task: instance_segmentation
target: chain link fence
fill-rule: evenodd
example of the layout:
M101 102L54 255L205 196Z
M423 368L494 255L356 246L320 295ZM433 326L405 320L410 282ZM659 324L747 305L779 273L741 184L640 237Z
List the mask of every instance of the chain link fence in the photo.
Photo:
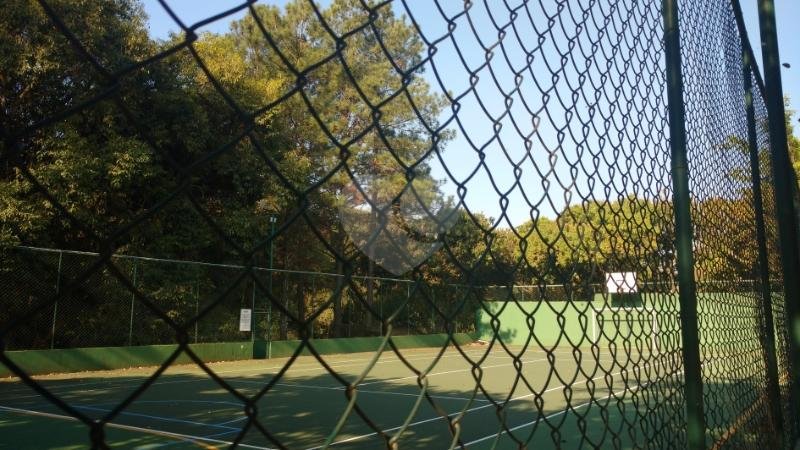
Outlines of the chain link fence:
M309 325L308 336L314 338L383 336L386 322L392 322L394 335L417 335L447 333L447 327L433 306L424 300L424 295L437 299L436 306L445 310L463 301L468 286L450 285L428 285L424 294L415 291L414 280L374 277L355 277L340 295L342 300L339 323L334 323L335 314L332 306L326 304L343 278L335 274L254 267L254 274L261 282L246 282L231 290L226 289L245 268L241 266L113 255L114 264L131 280L132 286L146 294L170 318L186 328L191 343L250 341L257 338L269 341L299 339L303 332L289 316L277 308L273 312L270 295L286 310L302 305L319 313ZM6 350L171 344L175 335L164 320L138 304L135 297L108 272L98 270L84 288L56 301L49 312L18 328L11 339L5 340ZM0 319L9 322L32 305L54 296L78 274L100 257L94 253L26 247L4 249L3 267L0 271L0 288L9 293L8 308L0 313ZM454 333L475 332L475 309L468 309L447 319ZM249 331L239 331L241 309L251 309L256 326ZM477 288L489 298L494 298L496 287ZM200 311L210 306L213 310L201 320L193 321ZM365 298L377 314L376 318L359 300ZM561 292L564 288L550 287L553 292Z
M443 333L471 369L472 396L483 395L496 413L496 435L523 449L539 438L561 448L565 417L576 420L581 448L792 448L798 436L796 344L790 333L799 302L791 272L797 253L790 192L781 163L787 150L775 143L775 96L765 91L736 0L624 1L596 0L472 2L335 0L322 3L294 0L282 6L246 1L190 24L165 0L149 3L177 32L157 39L148 34L143 6L131 0L13 0L0 16L9 75L0 75L0 242L3 246L0 267L0 361L42 398L86 426L91 448L108 448L105 429L172 364L169 358L140 388L99 419L74 408L13 361L13 350L175 344L243 406L243 426L229 442L235 448L250 431L271 447L292 448L291 438L270 433L275 417L258 413L257 402L270 400L279 377L306 351L342 390L343 417L330 429L326 446L333 444L348 419L361 421L390 448L403 448L405 427L383 428L354 404L363 376L350 384L314 349L317 339L386 336L382 349L407 363L393 336ZM250 398L195 354L191 343L296 340L302 343L277 376ZM491 351L514 359L515 382L532 390L532 427L521 429L505 419L513 396L492 397L484 387L483 369ZM564 380L562 413L549 412L521 362L527 351L543 352L549 359L547 378ZM459 434L463 413L450 412L425 391L427 372L409 366L417 376L419 399L440 415L454 447L471 447ZM471 358L452 335L480 332L487 354ZM606 276L635 273L635 289L607 295ZM253 332L238 331L240 310L253 310ZM557 350L575 359L568 368L553 362ZM575 388L587 393L588 403L573 398ZM600 419L589 425L589 405Z

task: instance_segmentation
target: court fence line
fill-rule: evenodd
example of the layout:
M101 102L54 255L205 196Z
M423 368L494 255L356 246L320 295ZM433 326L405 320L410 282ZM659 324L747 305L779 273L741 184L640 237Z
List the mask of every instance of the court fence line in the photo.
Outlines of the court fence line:
M50 329L49 348L97 347L115 345L146 345L172 343L170 338L147 337L141 334L142 324L133 298L126 300L125 291L108 288L108 283L96 283L97 286L107 286L106 290L98 289L94 296L121 301L129 310L119 309L117 316L105 316L102 320L121 324L127 316L127 340L121 341L118 333L109 333L105 328L75 341L59 335L65 331L58 322L59 302L54 302L49 323ZM189 297L187 312L194 313L200 309L201 286L209 284L202 279L214 277L211 272L202 272L191 268L230 270L242 270L247 267L241 265L113 254L110 260L123 262L130 269L130 278L134 287L139 287L146 264L157 264L178 269L183 279L163 275L163 281L157 280L150 283L162 288L167 284L185 284L194 286L186 292ZM471 288L482 292L487 301L513 297L519 302L542 301L562 301L568 297L566 285L560 284L528 285L516 283L512 286L492 285L480 286L448 283L439 286L444 295L456 296L460 289ZM72 267L100 257L99 253L60 249L25 246L16 246L5 250L9 262L22 257L15 257L16 252L51 255L58 261L53 267L47 267L39 273L38 282L47 285L53 279L52 291L58 294L65 271L70 271ZM302 275L296 281L311 285L312 295L316 295L315 280L327 278L342 278L342 274L254 266L250 270L270 277L276 275ZM195 323L190 337L192 343L207 342L229 342L255 340L255 327L251 322L251 331L243 333L228 333L215 336L200 336L200 323ZM6 342L6 350L20 350L48 348L44 341L36 342L34 336L38 332L33 325L29 330L19 329L17 342ZM573 301L593 302L601 295L607 295L605 285L589 284L584 287L584 296L572 297ZM415 280L374 276L351 276L356 280L388 283L403 286L413 285ZM19 274L9 269L0 273L0 288L12 290ZM475 332L471 317L466 317L456 328L456 332ZM418 314L407 314L406 320L410 321L412 316L419 316L429 323L435 322L435 312L428 310ZM252 321L271 315L269 301L264 309L253 309ZM253 308L255 299L248 304L246 291L236 308ZM742 291L752 291L755 280L739 281ZM227 315L222 317L217 327L236 321L237 317ZM379 286L376 302L393 304L392 299L380 296L383 291ZM659 289L660 283L640 285L640 290ZM80 334L80 324L74 324L66 330ZM18 270L27 270L24 263L9 265ZM435 334L445 330L432 328L424 332ZM406 324L406 335L412 332L411 324ZM276 340L276 336L266 335L267 342ZM311 337L326 337L312 331ZM411 290L400 288L407 296ZM280 319L276 314L274 321L279 323ZM395 324L401 324L402 320L396 319ZM108 340L110 334L117 340ZM140 334L134 337L134 329ZM25 340L26 333L31 339ZM215 327L209 324L206 329ZM269 328L262 324L261 329Z

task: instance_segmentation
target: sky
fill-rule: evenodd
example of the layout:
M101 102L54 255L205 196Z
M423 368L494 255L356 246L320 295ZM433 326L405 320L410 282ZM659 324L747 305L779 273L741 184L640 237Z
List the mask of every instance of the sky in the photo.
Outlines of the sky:
M800 40L794 32L794 27L800 23L800 3L796 0L775 0L777 25L781 62L790 64L791 68L782 68L782 82L784 94L789 96L792 101L792 109L800 110ZM749 38L759 64L762 65L762 59L758 19L757 0L740 0ZM799 128L797 120L799 116L795 115L795 129Z
M585 149L577 148L568 140L562 147L559 143L559 129L579 136L581 128L561 116L570 108L587 123L597 128L608 127L608 122L589 114L591 101L579 101L568 107L562 107L554 100L545 103L533 120L524 95L536 99L542 95L541 88L528 77L521 86L511 107L512 116L501 117L507 105L485 68L476 89L478 96L464 96L458 116L463 128L456 129L456 139L448 144L443 156L447 168L455 179L465 182L466 192L465 204L472 211L478 211L496 219L501 227L518 225L538 215L552 217L567 204L573 204L582 197L597 195L602 186L593 186L591 178L595 178L617 192L630 192L633 185L618 163L601 161L615 146L633 148L627 158L641 166L648 164L647 156L638 156L633 150L647 148L649 140L663 143L662 130L645 131L616 139L610 134L607 142L599 141L601 132L585 138ZM434 66L428 65L424 76L434 91L464 92L469 86L468 74L459 58L457 49L469 67L476 67L486 60L479 41L490 42L497 34L479 1L473 24L463 21L454 33L460 48L442 43L434 60ZM796 39L791 31L800 21L800 3L796 0L775 0L777 15L781 61L793 66L782 71L784 92L800 110L800 39ZM190 25L239 5L241 0L165 0L185 25ZM556 61L566 48L565 39L552 35L551 41L543 43L539 55L544 57L532 63L534 73L551 83L552 90L568 94L575 80L566 75L556 82L551 80L552 68L542 63ZM143 0L151 36L162 39L181 29L165 12L157 0ZM406 1L423 32L437 37L443 34L447 27L439 12L426 11L431 2ZM761 57L756 0L740 0L750 40L759 64ZM239 12L206 25L200 30L218 33L227 32L230 21L241 17L245 12ZM495 75L504 87L513 85L513 73L494 59ZM520 46L509 45L508 51L511 66L526 66ZM668 189L665 174L654 174L647 180L636 180L642 185L662 186L653 190ZM554 13L543 8L540 14L534 14L533 27L541 33L547 30L546 13ZM448 174L437 160L430 159L434 177L447 180ZM521 136L535 132L537 139L529 153L525 148ZM593 157L596 165L575 173L569 170ZM537 42L532 28L520 31L524 42ZM440 1L444 8L453 7L451 13L463 8L460 1ZM629 86L618 93L623 96L635 97L640 86ZM480 162L476 148L484 148L486 168L474 171ZM636 104L628 104L629 111L616 110L616 115L637 116ZM450 181L442 187L446 194L456 195L456 184ZM516 163L523 170L518 184L513 174ZM490 118L496 118L504 127L498 132L494 129ZM612 100L598 102L598 110L607 109ZM287 0L267 0L263 3L282 5ZM591 155L592 148L603 148L602 154ZM523 116L529 123L513 120ZM393 8L403 8L398 1ZM800 129L795 115L795 129ZM552 159L556 149L559 159ZM540 170L553 169L544 175ZM592 36L588 28L583 35ZM491 139L497 133L501 139ZM446 111L441 120L449 117ZM506 193L504 199L498 191ZM572 30L561 31L568 35ZM580 67L588 72L590 67ZM630 124L620 126L632 128Z

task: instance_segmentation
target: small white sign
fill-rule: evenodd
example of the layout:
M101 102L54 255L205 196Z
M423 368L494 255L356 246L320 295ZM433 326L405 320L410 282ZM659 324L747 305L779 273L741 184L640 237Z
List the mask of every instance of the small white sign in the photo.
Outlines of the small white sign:
M240 309L240 316L239 331L251 331L252 313L252 309Z
M639 291L636 283L636 272L615 272L606 274L606 284L608 293L635 293Z

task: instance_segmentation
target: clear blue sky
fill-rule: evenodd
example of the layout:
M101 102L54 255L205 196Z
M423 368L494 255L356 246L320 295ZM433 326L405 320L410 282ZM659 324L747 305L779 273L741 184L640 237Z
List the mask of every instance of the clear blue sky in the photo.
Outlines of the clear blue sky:
M800 40L794 34L794 28L800 21L800 0L775 0L778 17L779 42L782 62L790 63L792 68L783 70L783 90L793 101L794 108L800 109ZM190 25L240 4L240 0L199 1L195 0L166 0L185 24ZM501 209L499 199L486 173L482 171L467 185L467 207L497 218ZM467 176L478 163L476 155L459 130L457 139L450 143L445 154L446 163L459 179ZM466 99L459 115L474 141L488 140L492 136L491 124L474 99ZM452 48L442 47L438 55L437 67L457 67L447 73L446 88L452 92L461 92L469 85L466 75ZM487 146L487 162L500 190L511 188L514 179L511 166L495 142ZM179 27L167 16L156 0L142 0L149 19L150 34L156 38L165 38L171 32L179 32ZM569 199L570 192L586 195L586 176L581 175L577 185L570 188L552 185L548 188L553 194L553 206L541 205L541 214L549 216L568 203L574 203L578 198ZM756 0L741 0L748 33L760 64L761 58ZM415 0L409 2L424 31L429 28L437 36L441 34L445 25L438 12L425 14L426 3ZM499 114L504 108L501 98L487 76L482 78L478 88L491 114ZM508 212L511 224L517 225L529 218L529 209L519 190L515 189L509 196L510 206ZM469 29L463 26L458 29L467 51L465 57L473 66L481 63L484 57ZM536 203L541 197L541 176L529 169L523 176L527 195ZM512 134L504 137L514 160L524 157L521 138ZM215 32L226 32L230 21L243 16L241 12L208 25L201 30ZM558 147L554 127L537 129L543 146ZM578 156L573 151L571 157L565 149L561 159L554 169L568 179L567 163ZM496 32L489 22L479 23L476 27L480 36L485 31L486 40L496 39ZM546 58L557 60L554 53L563 42L556 41ZM432 160L435 176L445 179L445 172ZM521 102L516 102L514 108L520 117L531 117L521 109ZM548 154L539 147L537 164L546 161ZM619 175L608 175L607 168L601 168L601 175L619 182ZM436 89L437 84L429 67L425 76ZM512 81L513 76L508 71L497 76L502 80ZM505 120L502 134L509 133L513 126ZM459 9L462 5L454 1L441 3ZM267 0L271 4L284 4L287 0ZM453 183L444 188L449 193L455 192ZM539 67L537 73L549 74L544 67ZM523 129L527 126L532 130L533 124L521 124ZM800 129L795 115L795 129ZM596 142L587 142L588 148Z
M777 25L779 36L779 49L782 62L789 63L792 67L788 69L782 69L782 79L784 94L789 96L792 101L792 109L800 109L800 39L795 28L800 24L800 0L775 0L777 16ZM762 64L757 4L757 0L740 0L746 25L754 52L760 65ZM798 127L797 115L794 120L796 135Z

